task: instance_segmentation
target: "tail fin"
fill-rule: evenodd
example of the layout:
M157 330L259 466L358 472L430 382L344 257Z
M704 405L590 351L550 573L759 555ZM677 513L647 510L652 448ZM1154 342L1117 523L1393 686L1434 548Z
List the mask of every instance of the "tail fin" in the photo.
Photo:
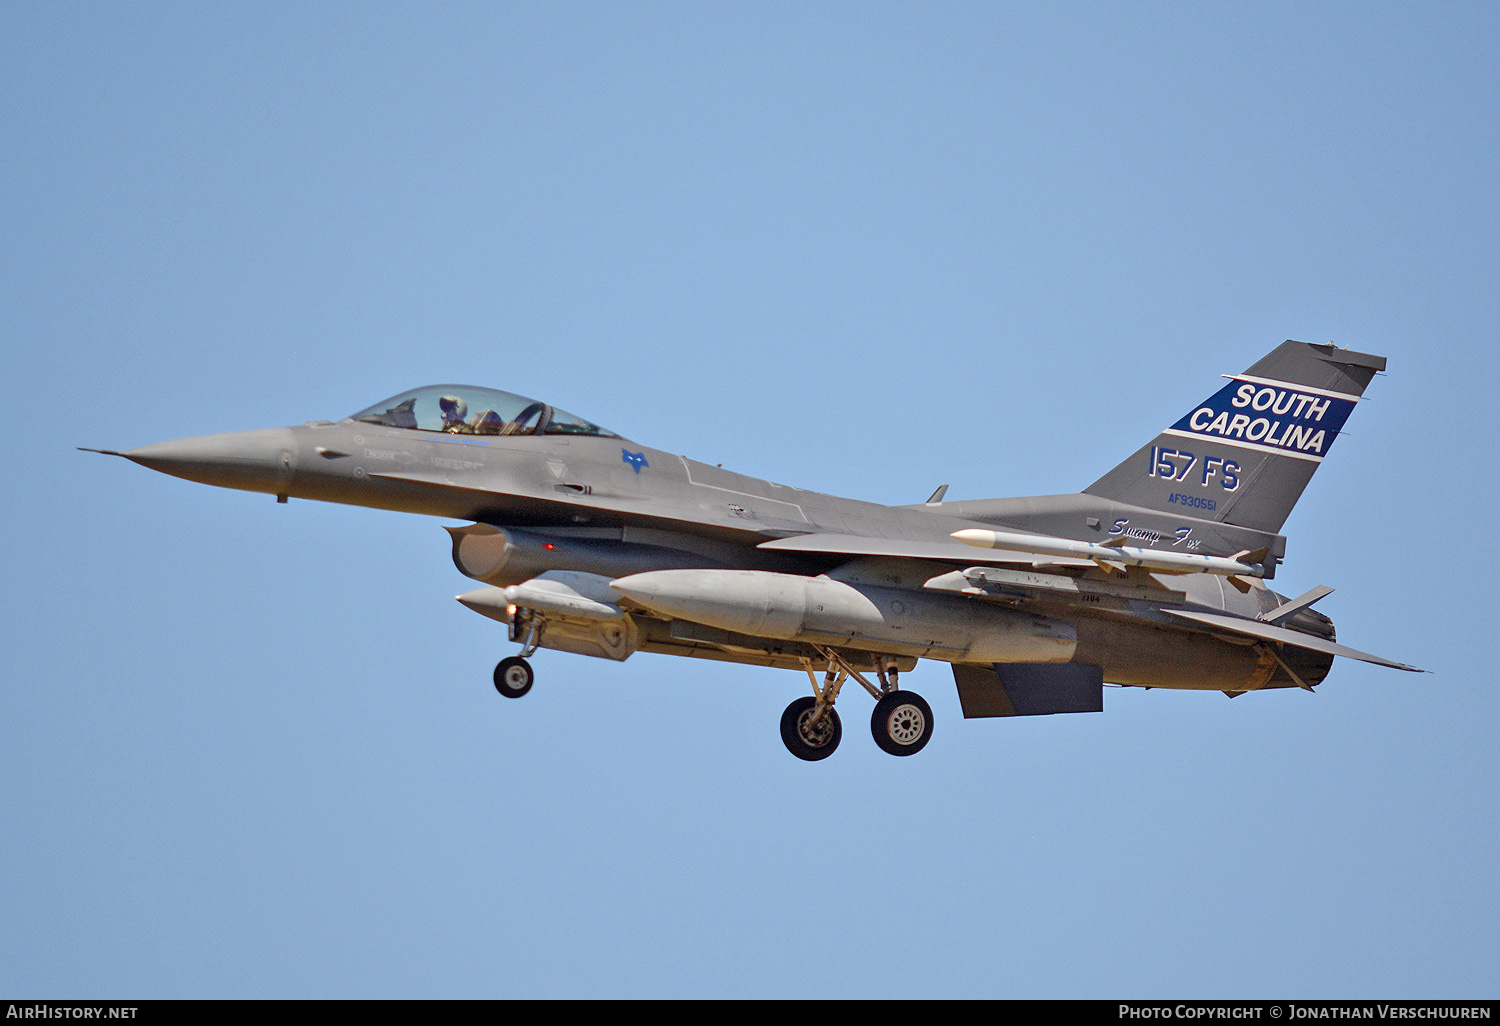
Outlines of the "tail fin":
M1159 511L1180 513L1277 534L1375 373L1385 370L1386 358L1328 346L1288 340L1207 399L1124 462L1084 490L1087 494Z

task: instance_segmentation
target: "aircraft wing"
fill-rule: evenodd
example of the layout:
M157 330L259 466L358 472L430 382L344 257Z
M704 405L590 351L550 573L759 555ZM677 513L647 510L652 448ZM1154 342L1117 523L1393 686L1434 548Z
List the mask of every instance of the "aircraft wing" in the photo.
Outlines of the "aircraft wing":
M1384 666L1414 672L1427 672L1418 668L1383 658L1293 630L1260 621L1214 613L1171 609L1162 610L1177 617L1198 622L1208 626L1257 639L1275 641L1289 645L1336 656L1346 657Z
M760 549L780 552L939 560L969 564L984 563L1017 564L1031 566L1095 568L1094 560L998 549L985 551L960 542L895 539L827 533L812 533L768 541L757 545Z

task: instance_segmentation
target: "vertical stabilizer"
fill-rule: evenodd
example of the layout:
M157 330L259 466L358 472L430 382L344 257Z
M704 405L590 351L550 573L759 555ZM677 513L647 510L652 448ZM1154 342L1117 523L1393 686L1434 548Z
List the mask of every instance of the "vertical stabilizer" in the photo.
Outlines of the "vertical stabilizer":
M1144 508L1184 514L1277 534L1374 375L1385 368L1387 359L1331 346L1287 341L1242 374L1230 376L1228 383L1087 489L1084 493Z

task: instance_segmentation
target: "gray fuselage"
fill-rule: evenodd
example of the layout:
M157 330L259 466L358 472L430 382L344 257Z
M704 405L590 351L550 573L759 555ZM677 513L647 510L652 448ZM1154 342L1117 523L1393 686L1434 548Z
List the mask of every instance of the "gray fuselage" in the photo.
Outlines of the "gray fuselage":
M1131 573L1120 586L1095 571L1082 576L1103 580L1078 594L1018 587L977 589L954 577L983 564L984 556L952 541L954 532L983 525L1095 541L1127 533L1134 544L1164 544L1189 532L1205 551L1230 552L1267 546L1275 557L1285 549L1281 537L1078 494L889 507L748 477L609 435L450 433L350 420L161 442L122 454L143 465L190 480L287 497L352 504L466 521L507 532L499 561L484 556L481 538L455 531L455 561L466 574L496 586L515 585L546 571L573 571L613 578L659 570L737 570L826 579L859 594L860 618L758 635L717 628L710 617L666 617L636 608L629 619L633 649L790 667L807 664L809 640L855 652L966 663L1006 662L998 635L1030 632L1033 644L1016 647L1019 658L1090 663L1102 667L1105 680L1116 684L1231 691L1318 683L1328 672L1332 657L1298 650L1285 656L1295 677L1257 645L1186 625L1163 610L1203 609L1252 619L1283 601L1258 581L1242 592L1216 576ZM1331 640L1331 621L1305 609L1288 625ZM798 538L845 538L851 542L810 551L761 545L795 545ZM1035 637L1066 642L1039 657ZM467 536L471 558L460 557Z

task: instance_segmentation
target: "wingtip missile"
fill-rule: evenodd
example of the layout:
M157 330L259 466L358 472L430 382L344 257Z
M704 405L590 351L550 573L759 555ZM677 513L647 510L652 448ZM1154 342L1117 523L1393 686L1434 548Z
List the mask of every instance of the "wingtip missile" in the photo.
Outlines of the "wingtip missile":
M1136 566L1165 573L1209 573L1230 578L1236 588L1249 589L1240 578L1262 578L1267 575L1263 564L1248 562L1236 557L1220 557L1127 546L1122 536L1105 543L1095 543L1042 535L1034 535L978 529L965 529L952 533L951 537L971 546L1091 559L1107 570L1111 566ZM1241 552L1240 557L1263 556L1268 550L1262 549L1254 552Z

